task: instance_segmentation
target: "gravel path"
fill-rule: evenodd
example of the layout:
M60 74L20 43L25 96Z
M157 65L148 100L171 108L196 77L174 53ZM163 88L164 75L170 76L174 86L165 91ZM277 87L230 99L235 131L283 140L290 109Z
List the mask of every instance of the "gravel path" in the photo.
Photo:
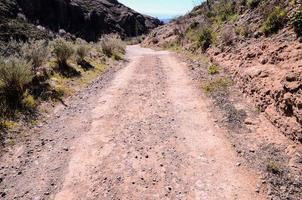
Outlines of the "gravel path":
M264 195L255 192L259 178L256 173L240 165L240 161L226 136L225 131L217 126L214 119L209 111L210 104L203 96L200 90L191 80L188 74L186 65L180 61L171 53L164 51L155 51L137 46L130 46L127 50L127 57L129 61L127 66L113 74L109 74L107 79L97 81L77 98L71 102L69 107L64 109L58 109L48 123L35 131L42 133L35 138L7 153L1 158L0 171L0 190L3 199L47 199L64 200L75 199L79 200L102 199L174 199L231 200L235 199L246 200L266 199Z

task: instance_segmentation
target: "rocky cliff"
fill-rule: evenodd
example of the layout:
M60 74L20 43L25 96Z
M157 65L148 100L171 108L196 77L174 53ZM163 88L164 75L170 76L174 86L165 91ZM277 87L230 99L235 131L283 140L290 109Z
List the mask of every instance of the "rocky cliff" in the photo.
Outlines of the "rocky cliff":
M56 33L60 31L63 32L67 32L78 37L84 38L88 40L95 40L103 34L112 33L118 33L123 36L130 37L143 34L160 25L160 20L140 14L118 2L117 0L31 0L1 0L0 5L1 14L0 15L0 39L7 39L11 36L23 38L30 35L39 36L45 29Z

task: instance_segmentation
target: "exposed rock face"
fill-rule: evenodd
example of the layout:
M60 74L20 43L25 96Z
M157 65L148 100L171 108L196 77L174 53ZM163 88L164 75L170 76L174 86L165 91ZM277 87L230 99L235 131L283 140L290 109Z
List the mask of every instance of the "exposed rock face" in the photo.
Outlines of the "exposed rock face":
M8 18L22 18L27 20L27 21L36 25L41 25L57 33L61 28L70 33L88 40L95 40L103 34L110 33L118 33L126 37L136 36L145 33L161 24L160 21L151 17L142 15L121 4L115 0L34 0L4 0L4 2L0 4L0 10L2 6L6 12L0 12Z

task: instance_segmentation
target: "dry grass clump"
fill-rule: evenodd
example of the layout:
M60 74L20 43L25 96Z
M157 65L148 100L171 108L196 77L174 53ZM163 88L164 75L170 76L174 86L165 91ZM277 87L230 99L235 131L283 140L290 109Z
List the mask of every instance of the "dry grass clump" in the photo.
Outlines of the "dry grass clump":
M21 56L25 58L28 62L32 62L33 69L35 70L35 71L41 67L43 67L47 61L49 57L49 50L47 41L43 40L29 40L28 42L24 43L22 47L21 48Z
M82 61L88 56L91 49L90 45L85 41L83 40L78 38L75 45L76 45L76 52L75 50L77 61L80 62Z
M249 36L251 32L250 27L247 25L243 25L241 26L236 28L235 31L236 34L244 38L249 37Z
M211 65L208 69L208 73L211 75L218 74L219 73L219 69L217 65Z
M227 90L230 85L231 87L232 81L230 79L223 77L218 77L212 80L209 80L202 85L203 90L208 94L215 94L217 92Z
M91 51L92 47L86 41L79 39L78 38L75 45L76 47L76 56L77 64L81 66L83 69L87 70L93 68L93 67L90 63L85 60L88 56Z
M271 173L276 174L280 174L282 171L281 167L276 161L270 160L268 162L267 160L266 166L266 170Z
M109 35L105 35L101 38L100 43L101 47L103 52L106 56L111 57L115 59L121 59L121 56L126 53L125 52L126 48L126 44L122 41L119 35L115 34L111 34Z

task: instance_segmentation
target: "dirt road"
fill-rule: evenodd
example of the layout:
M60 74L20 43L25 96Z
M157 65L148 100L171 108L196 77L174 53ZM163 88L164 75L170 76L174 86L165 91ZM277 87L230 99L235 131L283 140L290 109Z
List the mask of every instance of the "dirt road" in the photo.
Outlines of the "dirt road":
M256 185L259 180L256 173L240 165L240 161L228 140L224 131L215 124L213 114L209 112L210 104L203 95L200 89L191 80L187 73L187 67L171 53L164 51L155 51L134 46L127 48L128 65L114 74L111 79L97 81L86 91L70 102L69 107L56 110L53 118L46 124L35 131L41 133L35 139L17 147L2 157L0 186L2 199L52 199L59 200L80 199L178 199L231 200L235 199L246 200L266 199L262 195L256 192Z

